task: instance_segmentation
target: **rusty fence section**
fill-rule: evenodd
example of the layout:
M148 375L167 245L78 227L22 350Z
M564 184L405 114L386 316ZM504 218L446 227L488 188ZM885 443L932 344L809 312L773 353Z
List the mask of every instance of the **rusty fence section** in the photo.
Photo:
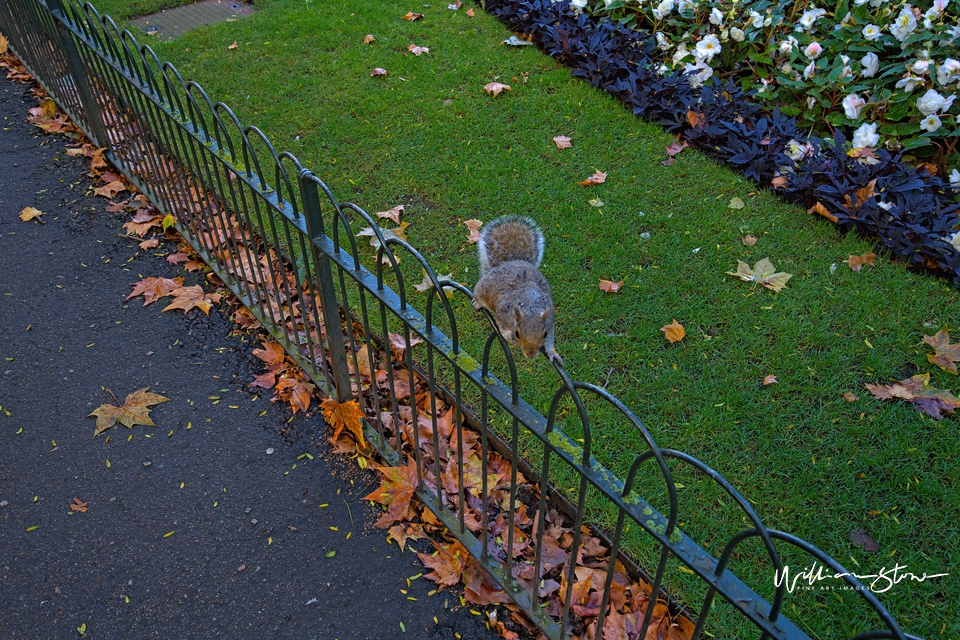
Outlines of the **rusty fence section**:
M0 27L18 57L71 118L106 155L162 212L173 214L182 235L228 287L305 370L324 395L344 403L355 400L366 415L364 434L388 465L414 467L418 496L505 593L552 640L570 636L611 637L647 637L665 601L674 616L691 618L675 637L702 637L720 600L738 637L808 638L808 624L788 617L790 596L783 557L801 557L841 574L867 613L854 627L831 637L908 638L875 596L837 562L806 541L765 526L749 502L710 467L685 452L660 448L636 415L601 386L571 380L562 368L556 367L558 385L544 415L524 400L512 353L487 315L488 336L478 358L463 350L457 310L469 309L470 290L438 277L425 258L402 238L380 229L373 218L357 205L339 202L324 183L287 152L277 152L261 130L241 123L227 105L217 102L91 5L71 0L1 0ZM738 510L739 532L722 540L716 557L681 530L680 471L710 485ZM603 424L618 420L635 430L638 454L628 454L621 478L592 455ZM627 624L622 574L639 571L622 549L633 544L648 549L647 599ZM677 566L700 587L682 608L663 594L668 566ZM759 552L762 580L749 585L729 568L748 546ZM431 290L420 310L411 305L411 284L399 264L421 266ZM555 537L557 517L567 522L562 548ZM362 257L360 247L373 237L376 258ZM578 558L592 558L593 568L581 574ZM606 563L599 561L596 540L602 540Z

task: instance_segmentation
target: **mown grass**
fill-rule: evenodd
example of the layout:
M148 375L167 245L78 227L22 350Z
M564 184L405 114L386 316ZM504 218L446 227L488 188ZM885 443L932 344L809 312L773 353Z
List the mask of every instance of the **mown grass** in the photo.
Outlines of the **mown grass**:
M557 303L557 346L573 378L605 385L638 414L660 445L691 453L717 470L748 498L768 526L799 534L859 573L873 573L896 563L919 575L948 572L960 562L957 421L935 421L904 404L880 403L863 386L929 371L936 387L956 388L957 379L928 364L921 336L960 322L960 297L954 285L885 260L856 274L842 261L875 248L871 240L844 234L690 149L668 167L661 164L671 138L533 49L501 46L509 32L477 8L473 20L441 3L263 0L252 18L204 29L157 47L161 55L270 136L277 147L293 152L341 197L376 212L404 202L410 242L428 256L436 270L473 285L477 262L461 221L513 212L534 216L547 231L545 270ZM929 637L960 638L958 579L952 576L922 583L903 582L880 597L909 632ZM681 477L682 530L715 553L746 523L721 494L689 475ZM838 637L866 624L861 609L847 607L851 594L821 591L804 594L797 611L786 612L816 638ZM622 475L644 444L630 426L599 406L593 432L596 458ZM794 277L780 295L724 275L741 259L752 264L764 256ZM526 399L544 413L559 381L542 358L520 362ZM732 565L769 598L774 578L760 571L755 547ZM482 329L466 304L455 303L469 350L478 353ZM709 629L718 637L746 636L745 625L724 611ZM703 591L674 567L669 582L690 603ZM867 554L848 540L851 529L863 529L881 545L877 553ZM680 344L668 345L658 329L676 318L689 334ZM654 476L640 479L655 506L666 505ZM596 286L599 279L626 280L621 294L604 294ZM589 188L576 185L597 169L608 172L607 184ZM493 99L482 87L496 79L514 88ZM97 2L102 11L131 15L127 2ZM550 139L561 134L573 138L573 149L558 150ZM431 49L419 58L405 50L411 42ZM411 23L399 17L418 10L425 19ZM734 195L747 203L740 211L727 207ZM747 233L760 238L754 247L740 243ZM374 66L388 69L387 77L370 77ZM407 274L418 283L418 271L407 261ZM778 383L764 387L761 378L773 374ZM598 520L612 515L595 507ZM809 563L795 558L794 571Z

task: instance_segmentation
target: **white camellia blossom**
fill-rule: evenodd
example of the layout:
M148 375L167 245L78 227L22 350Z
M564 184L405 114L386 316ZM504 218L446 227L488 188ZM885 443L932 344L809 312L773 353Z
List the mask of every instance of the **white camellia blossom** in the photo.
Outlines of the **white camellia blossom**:
M710 34L699 41L696 46L696 57L707 62L711 61L713 57L721 51L721 45L716 35Z
M723 21L723 14L715 6L711 12L709 18L709 22L714 25L718 26L722 25Z
M675 5L674 0L662 0L656 8L652 9L652 13L657 20L661 20L673 10Z
M921 86L925 83L924 78L909 73L895 84L895 88L903 89L908 93L912 92L917 86Z
M869 24L862 29L862 33L865 38L870 41L876 40L882 36L882 33L880 29L877 25Z
M811 96L806 99L806 103L807 109L813 109L817 104L817 99Z
M816 61L811 61L808 66L804 69L803 76L804 80L809 80L811 77L816 75Z
M924 116L929 116L936 113L941 110L944 106L946 99L934 89L929 89L926 93L917 100L916 107Z
M862 109L867 103L855 93L850 93L842 101L842 105L846 116L851 120L855 120L859 119Z
M949 175L949 181L951 186L955 188L960 188L960 170L954 168Z
M901 11L894 22L890 26L890 31L901 43L917 29L917 21L914 15L910 4L906 4Z
M878 144L880 139L877 133L877 123L865 123L858 128L854 133L853 140L853 148L875 148Z
M680 63L684 58L690 54L690 53L687 49L685 42L681 42L678 46L676 51L673 56L672 59L673 64L676 65Z
M579 11L585 8L588 0L570 0L570 5L575 8L575 10Z
M763 16L759 12L751 10L749 14L750 16L750 23L754 28L759 29L763 27L764 20Z
M928 70L931 64L931 60L921 59L917 59L908 64L908 69L914 73L920 75L925 74Z
M804 50L804 54L808 59L815 60L821 53L823 49L822 47L818 42L814 41L809 44Z
M948 57L941 66L937 68L937 79L940 84L944 86L957 81L960 76L960 61Z
M702 60L698 59L694 64L687 63L684 70L690 74L687 77L692 88L700 88L713 74L713 69Z
M656 32L655 35L658 44L658 48L662 51L667 51L671 48L671 44L667 39L662 32Z
M931 114L925 118L920 122L920 128L931 133L937 131L941 126L941 121L939 117Z
M744 31L736 27L730 28L729 34L732 39L737 42L742 42L745 37Z
M861 59L862 69L861 76L869 78L875 76L879 69L879 57L873 52L869 52Z
M827 13L826 10L814 7L805 11L801 16L796 30L805 31L810 30L818 19Z

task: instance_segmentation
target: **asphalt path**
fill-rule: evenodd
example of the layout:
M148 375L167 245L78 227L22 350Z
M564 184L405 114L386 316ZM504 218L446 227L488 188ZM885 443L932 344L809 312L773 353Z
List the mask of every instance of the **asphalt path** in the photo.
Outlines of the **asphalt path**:
M162 312L165 300L144 307L142 297L125 300L140 277L184 275L154 252L175 251L172 245L143 252L120 228L130 215L105 213L106 199L93 197L86 159L65 155L66 138L46 134L25 121L28 109L38 104L26 87L0 78L0 330L0 637L16 639L65 638L309 638L492 638L479 616L460 606L457 594L444 591L429 596L435 585L415 576L424 570L413 552L387 543L384 531L370 527L378 514L359 498L377 486L376 476L328 450L319 416L297 416L247 387L260 368L251 338L231 334L234 327L222 311ZM171 399L151 410L156 426L115 427L94 438L94 408L124 396L144 386ZM21 221L17 214L28 205L43 211L43 223ZM71 510L75 500L86 505L86 512Z

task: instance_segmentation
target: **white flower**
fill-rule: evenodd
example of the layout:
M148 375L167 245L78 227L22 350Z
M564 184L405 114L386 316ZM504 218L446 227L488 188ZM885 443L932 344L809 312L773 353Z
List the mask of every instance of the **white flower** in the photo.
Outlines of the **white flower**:
M826 14L826 10L817 8L813 8L805 11L802 15L799 21L798 30L805 31L809 30L820 17Z
M668 51L671 47L671 45L662 32L657 32L655 35L658 44L658 48L662 51Z
M914 73L921 75L926 73L931 63L931 61L923 59L918 59L908 64L908 69Z
M839 24L835 26L835 30L849 25L852 19L852 14L849 10Z
M849 119L854 120L859 119L861 111L867 103L855 93L851 93L842 100L842 104L845 114Z
M787 144L785 150L787 155L796 162L806 157L813 155L813 147L811 143L802 144L795 139L791 139Z
M689 73L688 79L692 88L700 88L713 74L713 69L702 60L698 59L694 64L687 63L684 70Z
M955 188L960 188L960 170L954 168L949 175L949 181L951 186Z
M818 42L814 41L809 44L804 50L804 54L808 59L815 60L819 56L822 51L822 46Z
M764 19L760 13L756 11L750 11L750 19L751 23L754 28L759 29L763 27Z
M709 18L709 22L714 25L718 26L722 25L723 21L723 14L715 6L711 12Z
M696 46L696 58L709 62L715 55L721 51L721 45L716 35L710 34L699 41Z
M881 37L882 33L879 27L872 24L868 24L862 29L862 33L865 38L870 41L876 40Z
M934 89L929 89L926 93L917 100L916 107L924 116L929 116L936 113L943 108L946 99Z
M741 29L734 27L730 29L729 35L732 39L737 42L743 42L745 35Z
M673 54L672 61L675 66L680 63L685 57L689 55L689 52L686 47L686 43L682 42L678 45L676 52Z
M780 53L789 54L798 42L796 38L792 36L788 36L786 40L782 41L779 46Z
M854 133L853 140L853 148L875 148L879 142L879 136L877 133L877 123L865 123L858 128Z
M661 64L657 69L657 74L661 76L664 76L671 69L665 64Z
M673 10L674 6L674 0L662 0L657 7L652 9L652 13L657 20L661 20Z
M817 100L815 97L809 96L806 100L806 105L808 110L812 110L817 104Z
M809 65L804 69L803 76L804 80L809 80L809 78L816 75L816 61L811 61Z
M725 27L721 30L720 35L720 41L723 42L727 42L729 39L729 29Z
M937 79L940 84L945 86L946 85L957 81L960 76L960 61L948 57L941 66L937 68Z
M905 77L898 81L894 86L899 89L902 88L908 93L912 92L917 86L922 86L924 83L924 78L908 73Z
M944 40L948 43L952 43L957 37L960 37L960 26L954 26L944 32L943 36L949 36Z
M902 43L917 27L917 21L911 9L911 5L906 4L894 22L889 27L892 34Z
M875 53L869 52L861 59L862 69L861 73L865 78L874 77L878 71L879 67L879 61L878 57Z
M938 116L934 115L929 115L920 122L920 128L931 133L935 132L937 130L941 127L941 121Z
M697 3L689 0L680 0L677 5L677 9L678 13L682 14L694 11L697 7Z
M585 8L588 0L570 0L570 5L575 8L576 11L579 11Z
M948 237L945 237L949 243L953 246L956 251L960 252L960 232L957 232Z
M877 206L889 212L893 209L895 205L891 203L884 201L877 201Z

